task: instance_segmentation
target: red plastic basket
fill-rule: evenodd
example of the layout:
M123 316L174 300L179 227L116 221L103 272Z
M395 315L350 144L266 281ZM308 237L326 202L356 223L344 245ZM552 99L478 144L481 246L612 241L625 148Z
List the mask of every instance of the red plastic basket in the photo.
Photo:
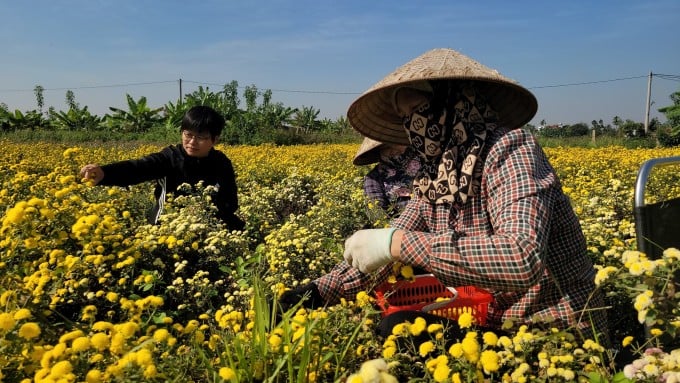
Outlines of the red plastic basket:
M464 312L470 312L476 320L476 324L485 325L489 302L493 302L493 297L488 291L472 286L463 286L452 289L447 288L432 275L417 275L414 281L401 280L396 283L385 282L375 289L376 301L382 312L383 316L396 312L405 310L422 311L455 320ZM443 300L438 301L439 297Z

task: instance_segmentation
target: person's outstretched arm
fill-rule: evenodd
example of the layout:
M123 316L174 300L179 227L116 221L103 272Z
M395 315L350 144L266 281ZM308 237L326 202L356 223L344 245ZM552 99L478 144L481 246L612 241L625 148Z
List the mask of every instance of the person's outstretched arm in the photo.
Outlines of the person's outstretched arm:
M89 179L96 185L104 185L127 186L164 177L171 169L171 159L166 152L170 149L165 148L162 152L155 153L136 159L120 161L100 166L96 164L90 164L86 165L81 169L80 174L83 178Z

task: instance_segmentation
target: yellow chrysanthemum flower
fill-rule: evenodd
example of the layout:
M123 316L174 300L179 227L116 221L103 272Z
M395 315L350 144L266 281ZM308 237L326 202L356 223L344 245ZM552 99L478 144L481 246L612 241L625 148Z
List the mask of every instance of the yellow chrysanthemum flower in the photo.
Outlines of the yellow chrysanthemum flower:
M8 331L12 329L14 326L16 322L13 315L10 313L0 313L0 330L4 331Z
M444 327L441 323L434 323L429 325L428 324L427 329L428 333L436 333L441 331L445 328Z
M82 352L87 351L90 347L90 339L84 336L77 338L73 340L71 347L71 349L75 352Z
M480 360L483 369L486 374L490 374L497 371L500 367L500 358L498 354L494 351L490 350L486 350L481 353Z
M81 317L83 321L94 320L97 313L97 309L96 306L92 305L87 305L82 309L82 313Z
M21 308L14 313L14 319L18 321L28 319L32 317L31 311L30 310L25 308Z
M23 339L30 340L36 338L41 334L41 330L39 325L34 322L29 322L23 324L20 328L18 334Z
M366 291L361 291L357 293L356 298L356 302L358 306L363 308L372 306L374 299L373 297L369 295Z
M139 328L139 324L138 324L134 322L128 321L115 327L117 331L123 335L126 339L131 337L136 333Z
M497 345L499 338L494 332L488 331L483 334L482 338L485 345L491 346L493 347Z
M459 327L463 329L465 328L469 328L473 324L474 318L471 313L467 312L464 312L459 316L458 321Z
M449 347L448 353L454 358L459 358L463 356L463 348L461 343L455 343Z
M73 331L63 334L59 339L59 343L66 343L72 340L82 336L84 335L82 331L80 330L73 330Z
M642 275L645 271L645 269L644 265L640 262L634 262L629 266L628 270L630 274L634 276L638 276Z
M433 373L433 378L435 382L440 383L447 382L449 378L449 375L451 371L450 367L447 364L443 363L438 363Z
M381 382L381 372L386 372L388 368L387 363L382 359L375 359L364 362L360 368L359 374L364 382Z
M412 266L408 265L404 265L400 267L400 275L407 279L412 279L414 276L414 271Z
M224 380L232 380L236 378L236 374L234 370L228 367L221 367L219 370L219 376Z
M170 334L167 329L163 328L161 328L154 331L153 338L156 342L162 342L169 338Z
M72 364L68 361L64 360L56 363L51 369L50 375L57 380L65 377L72 372L73 368Z
M574 381L575 375L574 371L570 369L565 369L561 372L561 376L564 378L565 381Z
M608 266L603 268L601 268L596 274L595 279L595 283L598 287L599 286L609 278L610 274L611 274L617 271L617 268L613 266Z
M125 348L125 337L120 333L116 333L111 337L109 350L114 354L121 355L125 351L124 346Z
M384 347L382 352L382 356L387 359L389 359L393 358L396 353L397 350L396 347Z
M272 334L269 338L268 342L273 351L278 351L282 341L281 337L275 334Z
M144 369L143 376L148 379L152 379L158 375L158 371L156 366L152 364L145 366Z
M680 250L676 248L669 248L664 250L663 255L664 258L672 259L676 260L680 260Z
M93 347L99 351L103 351L107 349L109 349L108 348L110 344L110 340L108 335L104 333L96 333L91 336L90 341Z
M433 342L429 341L425 341L419 345L419 354L423 357L427 356L430 353L435 349L435 346Z
M409 324L407 323L399 323L392 328L392 334L398 336L404 335L408 334L408 328Z
M663 331L661 329L657 328L653 328L651 329L650 330L650 334L653 336L659 336L663 334Z
M474 363L478 361L479 356L479 352L480 346L477 340L476 333L474 332L470 332L466 334L466 336L461 342L463 350L465 356L469 361Z
M86 383L101 383L103 380L103 375L101 371L99 370L94 369L89 371L88 371L85 378Z
M653 302L652 298L653 296L653 292L649 290L647 290L642 293L637 295L635 299L634 300L634 307L637 311L641 311L645 310L651 306L652 306Z
M92 329L95 331L107 331L113 328L114 327L112 323L104 321L98 321L93 324Z
M622 346L625 347L629 346L632 342L634 339L634 337L632 336L626 336L622 341Z
M414 321L414 323L408 326L409 331L411 335L415 336L419 336L426 329L427 325L425 319L421 317L417 317Z

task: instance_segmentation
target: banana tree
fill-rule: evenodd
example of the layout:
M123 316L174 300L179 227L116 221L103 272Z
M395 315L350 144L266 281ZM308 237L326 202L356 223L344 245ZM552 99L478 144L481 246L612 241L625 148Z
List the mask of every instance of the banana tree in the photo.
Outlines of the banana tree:
M186 111L190 108L189 104L180 102L175 103L171 102L167 102L162 109L165 130L169 132L175 131L179 131L179 127Z
M113 131L125 133L141 133L146 132L151 129L154 125L163 123L163 116L161 115L162 107L153 109L148 106L146 97L142 96L137 102L127 93L126 97L129 111L113 107L108 107L113 113L104 115L104 122L107 127Z
M44 120L42 113L36 110L31 110L24 113L17 109L13 113L3 108L0 108L0 126L3 131L25 130L29 129L31 130L48 128L50 124L45 118Z
M101 117L91 114L88 110L87 105L82 108L76 106L69 108L67 112L50 110L50 118L57 129L76 131L89 131L98 130L103 119Z
M666 117L671 127L671 133L672 137L677 139L680 138L680 90L670 95L671 100L673 101L673 105L668 106L658 109L659 112L663 113Z
M297 110L294 108L284 106L281 102L270 104L265 108L263 108L262 113L263 126L272 129L279 129L290 125Z
M302 108L297 110L293 119L297 127L302 129L306 133L317 129L320 125L318 117L320 110L313 107L302 106Z
M217 92L212 92L209 88L200 86L193 92L185 95L182 105L185 105L187 109L193 106L200 105L209 106L221 113L226 121L230 120L239 114L239 105L240 101L238 95L238 82L234 81L224 85L222 90Z

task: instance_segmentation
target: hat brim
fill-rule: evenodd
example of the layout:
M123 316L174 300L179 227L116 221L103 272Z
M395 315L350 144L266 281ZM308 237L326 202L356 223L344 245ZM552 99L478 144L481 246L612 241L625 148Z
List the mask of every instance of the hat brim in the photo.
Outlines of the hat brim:
M359 166L366 165L379 162L380 158L380 151L384 144L384 143L368 138L365 138L362 143L355 156L353 160L353 165Z
M495 71L455 51L448 49L435 49L424 54L397 69L368 90L350 105L347 115L351 125L364 136L383 142L405 145L410 143L402 124L402 120L395 110L393 101L394 93L397 88L412 85L419 89L418 82L445 80L450 81L474 81L478 93L482 95L499 116L499 125L511 128L520 127L529 122L537 112L538 106L535 96L525 88Z

